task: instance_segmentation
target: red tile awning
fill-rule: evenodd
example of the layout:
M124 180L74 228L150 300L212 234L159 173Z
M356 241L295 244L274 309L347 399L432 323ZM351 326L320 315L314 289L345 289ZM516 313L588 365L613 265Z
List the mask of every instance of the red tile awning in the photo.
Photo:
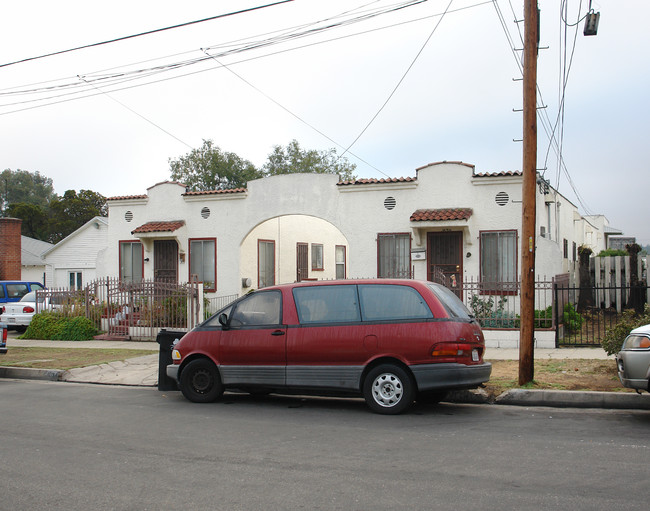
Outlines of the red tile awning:
M176 221L155 221L146 223L138 227L130 233L134 234L152 233L163 232L173 232L185 225L185 220L178 220Z
M439 221L462 220L468 220L474 212L471 208L447 208L443 209L420 209L415 211L410 217L410 221L414 222L423 221Z

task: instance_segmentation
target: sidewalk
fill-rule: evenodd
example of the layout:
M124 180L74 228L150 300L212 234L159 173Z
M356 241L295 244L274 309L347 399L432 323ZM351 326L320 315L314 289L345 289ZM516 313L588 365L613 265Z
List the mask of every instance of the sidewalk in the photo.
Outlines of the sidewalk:
M159 345L155 342L115 341L43 341L15 339L10 336L7 343L9 348L22 346L27 347L98 348L151 350L152 354L128 359L124 361L73 369L66 371L0 367L0 378L17 378L99 384L156 387L158 382ZM650 394L639 395L635 393L565 391L545 390L511 389L498 397L495 403L509 405L620 409L639 409L650 410ZM534 359L583 359L614 360L614 356L609 356L600 348L573 348L547 349L537 348L534 352ZM474 391L461 391L452 393L449 401L460 403L488 403L487 398L481 389ZM508 360L518 360L519 354L518 349L488 348L485 354L485 361Z

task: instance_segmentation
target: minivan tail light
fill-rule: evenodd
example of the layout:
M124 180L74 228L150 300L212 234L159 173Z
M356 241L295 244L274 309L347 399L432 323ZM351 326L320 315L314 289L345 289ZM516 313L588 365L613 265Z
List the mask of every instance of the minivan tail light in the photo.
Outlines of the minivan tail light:
M472 347L470 344L460 343L440 343L442 344L435 345L432 351L432 357L444 357L469 356L471 355Z

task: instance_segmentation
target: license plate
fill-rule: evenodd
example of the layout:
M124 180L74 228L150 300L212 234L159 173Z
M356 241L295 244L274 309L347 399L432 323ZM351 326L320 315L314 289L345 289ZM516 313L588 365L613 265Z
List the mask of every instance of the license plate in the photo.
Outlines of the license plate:
M10 323L12 323L16 321L16 319L14 318L7 318L7 322Z
M473 349L475 350L472 350L472 361L477 362L479 361L479 354L477 349Z

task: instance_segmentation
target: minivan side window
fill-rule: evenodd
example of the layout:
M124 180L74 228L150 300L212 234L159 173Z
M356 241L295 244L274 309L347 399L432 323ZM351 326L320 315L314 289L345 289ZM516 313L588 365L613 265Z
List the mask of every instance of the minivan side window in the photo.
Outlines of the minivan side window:
M282 296L280 291L271 291L267 292L260 292L253 294L249 297L237 303L233 312L230 322L231 327L252 326L279 325L281 322L281 308Z
M426 302L416 289L407 286L391 285L359 285L359 291L363 321L396 320L421 319L431 319L433 315Z
M300 324L319 323L332 323L355 322L360 321L357 292L355 285L333 285L329 286L298 287L292 290L299 318Z
M426 285L431 289L450 315L452 317L468 320L473 317L471 313L460 299L449 289L439 284L430 282Z

